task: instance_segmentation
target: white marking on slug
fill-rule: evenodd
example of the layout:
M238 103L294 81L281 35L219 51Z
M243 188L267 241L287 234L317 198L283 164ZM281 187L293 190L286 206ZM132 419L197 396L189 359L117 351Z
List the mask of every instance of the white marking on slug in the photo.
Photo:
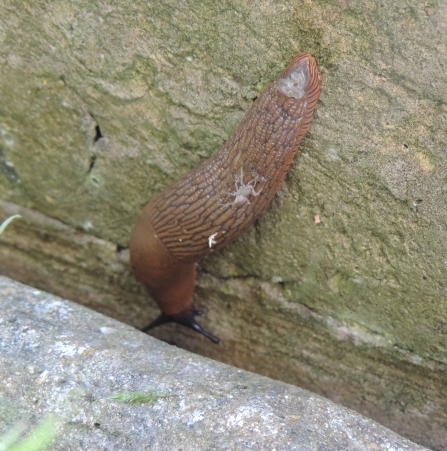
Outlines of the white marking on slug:
M277 83L277 89L284 94L288 96L296 99L300 99L304 95L304 91L308 81L306 74L308 67L307 68L308 63L305 59L299 66L290 73L283 78L280 78Z
M218 234L218 232L217 232L213 234L208 238L209 249L210 247L211 249L213 245L217 244L217 243L214 239Z

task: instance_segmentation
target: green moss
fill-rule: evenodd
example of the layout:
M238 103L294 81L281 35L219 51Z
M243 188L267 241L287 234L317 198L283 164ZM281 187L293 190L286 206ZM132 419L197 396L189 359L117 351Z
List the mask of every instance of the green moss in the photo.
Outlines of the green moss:
M132 392L126 391L111 396L107 399L114 401L122 403L133 404L137 404L154 402L160 399L170 397L175 395L168 393L153 391L140 391Z

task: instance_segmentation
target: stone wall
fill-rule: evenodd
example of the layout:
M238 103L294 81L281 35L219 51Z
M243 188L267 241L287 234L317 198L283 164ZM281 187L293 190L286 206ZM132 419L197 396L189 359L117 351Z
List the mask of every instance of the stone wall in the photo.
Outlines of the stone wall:
M425 451L426 450L371 420L308 391L204 358L161 342L123 324L78 305L0 276L0 445L1 449L38 449L36 438L29 446L13 447L4 442L29 431L37 431L29 425L46 423L47 436L55 436L51 451L118 449L122 451L145 450L169 451L224 450L344 451L373 450Z

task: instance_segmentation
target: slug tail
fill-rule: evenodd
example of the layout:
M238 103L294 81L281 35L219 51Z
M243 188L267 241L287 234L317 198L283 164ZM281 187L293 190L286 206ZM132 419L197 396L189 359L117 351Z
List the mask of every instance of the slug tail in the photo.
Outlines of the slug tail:
M219 339L203 329L196 321L194 317L202 314L202 312L195 310L191 308L188 308L176 314L169 315L162 313L152 322L147 326L141 329L141 331L146 332L154 328L167 323L172 322L188 327L203 335L209 339L216 344L218 344L220 340Z
M219 343L219 339L206 331L197 323L194 317L203 313L193 308L194 290L196 278L196 267L194 263L183 263L171 255L159 238L154 228L149 214L150 204L145 209L136 224L132 233L130 244L131 266L136 277L146 288L158 305L162 312L159 317L141 330L145 332L163 324L171 322L177 323L190 328L202 334L215 343Z

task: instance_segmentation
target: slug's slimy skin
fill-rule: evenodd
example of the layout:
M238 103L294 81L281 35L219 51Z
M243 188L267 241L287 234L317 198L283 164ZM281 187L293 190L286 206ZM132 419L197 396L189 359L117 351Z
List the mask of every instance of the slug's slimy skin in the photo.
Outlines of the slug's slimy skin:
M280 187L300 143L309 126L320 91L317 68L314 60L309 54L299 54L284 72L278 76L252 105L235 131L218 152L157 195L146 205L132 232L130 244L131 267L136 277L147 289L162 311L160 317L142 330L147 330L163 323L173 321L193 328L217 343L218 339L206 332L196 323L194 316L201 313L194 310L193 304L196 269L195 263L205 256L226 246L237 238L263 213Z

